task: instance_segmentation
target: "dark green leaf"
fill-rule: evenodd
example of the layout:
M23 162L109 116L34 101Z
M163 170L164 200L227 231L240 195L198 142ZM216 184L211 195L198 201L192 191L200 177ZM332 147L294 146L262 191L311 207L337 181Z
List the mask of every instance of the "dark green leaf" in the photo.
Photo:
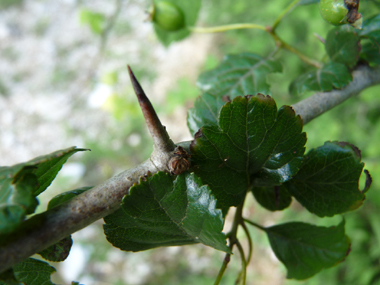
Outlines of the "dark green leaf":
M13 271L13 269L10 269L0 274L0 285L20 285L20 283L15 277Z
M201 180L192 173L185 173L177 176L175 180L167 173L160 172L148 178L146 181L134 186L130 190L130 194L124 197L121 209L105 218L104 230L108 240L116 247L126 251L140 251L157 247L192 244L199 242L223 251L230 252L226 244L225 236L222 232L224 222L221 211L215 208L216 202L208 186L202 184Z
M376 45L380 48L380 14L377 14L372 17L368 19L363 22L363 27L361 31L359 31L359 35L362 37L368 38Z
M71 236L71 235L53 245L38 253L39 254L45 259L51 261L57 262L64 261L68 256L70 252L71 247L73 243Z
M326 51L332 61L344 64L351 68L355 66L359 58L360 48L360 39L358 35L354 30L350 29L335 28L335 29L330 30L327 36L325 44Z
M270 87L266 80L266 76L270 73L282 71L282 65L277 61L272 59L264 58L258 55L251 53L244 53L236 55L230 55L226 56L218 67L210 71L201 74L198 80L198 85L203 91L219 97L228 96L232 99L238 96L251 95L256 95L257 93L270 94Z
M56 271L54 267L51 267L48 263L32 258L28 258L28 259L18 264L13 267L14 274L17 280L25 284L30 285L54 285L50 280L50 275Z
M229 101L229 98L224 97L224 98L218 96L214 96L207 93L202 94L204 95L198 97L194 103L194 107L189 110L188 113L187 123L190 131L193 136L203 125L210 124L218 124L219 112L221 108L225 103Z
M322 146L312 150L305 155L303 163L298 173L290 181L285 184L290 194L296 198L307 210L321 217L327 216L331 216L349 211L354 210L361 206L366 196L358 189L359 179L364 165L361 161L360 151L355 147L349 144L342 142L327 142Z
M69 191L59 194L50 200L47 208L50 209L68 201L75 197L92 188L93 187L83 187L81 188Z
M344 224L343 220L338 226L326 227L321 227L299 222L287 223L270 227L265 229L267 233L271 246L276 256L287 268L287 278L304 279L311 277L323 269L331 267L344 260L349 253L350 245L349 238L345 235Z
M249 185L262 186L269 186L278 185L290 179L298 170L305 149L306 135L302 131L302 121L289 106L283 106L277 111L277 107L272 97L260 95L256 96L237 97L231 102L226 104L221 110L219 120L219 125L207 125L202 127L191 144L192 160L196 166L196 172L201 178L203 182L209 185L218 201L218 207L225 210L229 207L239 205L244 197Z
M282 210L288 207L291 203L292 199L285 187L281 185L282 186L262 187L253 187L251 190L257 202L265 208L271 211L275 211Z
M365 60L370 63L374 63L375 64L380 65L380 46L377 45L371 42L372 43L367 43L362 46L362 48L360 56Z
M331 91L333 88L340 89L347 85L348 83L352 81L352 76L345 65L340 63L333 62L329 62L320 69L309 72L300 76L291 84L290 88L290 92L294 95L299 95L309 90L312 91Z
M164 1L172 3L175 5L184 13L185 19L185 28L177 31L167 31L159 27L153 23L155 32L158 38L163 45L168 46L172 42L181 40L185 38L190 35L189 27L195 26L195 25L201 5L202 0L194 0L190 1L186 0L166 0ZM158 2L163 0L156 0L153 2Z

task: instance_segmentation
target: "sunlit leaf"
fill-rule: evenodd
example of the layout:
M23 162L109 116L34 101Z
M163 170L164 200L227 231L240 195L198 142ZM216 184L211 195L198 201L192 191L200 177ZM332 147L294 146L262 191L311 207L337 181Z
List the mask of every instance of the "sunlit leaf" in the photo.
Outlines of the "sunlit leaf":
M130 194L124 197L121 209L104 218L105 222L104 229L108 241L116 247L126 251L139 251L164 246L184 245L188 244L201 243L223 251L230 251L226 244L226 238L222 231L224 222L221 210L216 209L216 202L208 186L202 184L201 180L193 173L185 173L177 176L175 180L167 173L160 172L133 186L130 190Z

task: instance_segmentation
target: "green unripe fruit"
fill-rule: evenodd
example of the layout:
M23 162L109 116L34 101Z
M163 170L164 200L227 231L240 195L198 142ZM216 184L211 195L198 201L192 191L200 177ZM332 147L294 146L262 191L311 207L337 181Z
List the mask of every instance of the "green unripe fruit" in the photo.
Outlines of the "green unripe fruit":
M185 25L185 18L183 13L181 9L174 4L170 2L164 1L160 1L162 2L154 3L151 14L152 20L158 26L163 29L169 31L176 31L182 29Z
M345 24L347 23L346 18L348 11L347 7L345 5L344 0L321 0L319 5L320 11L321 16L328 22L334 25L340 25Z

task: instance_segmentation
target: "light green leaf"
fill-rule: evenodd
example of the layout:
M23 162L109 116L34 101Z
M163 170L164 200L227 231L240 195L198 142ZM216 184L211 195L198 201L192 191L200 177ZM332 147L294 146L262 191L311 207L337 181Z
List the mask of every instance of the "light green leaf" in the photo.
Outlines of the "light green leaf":
M98 35L102 33L105 25L105 17L102 13L98 13L90 10L84 9L82 9L79 13L79 19L81 24L88 25L93 33Z

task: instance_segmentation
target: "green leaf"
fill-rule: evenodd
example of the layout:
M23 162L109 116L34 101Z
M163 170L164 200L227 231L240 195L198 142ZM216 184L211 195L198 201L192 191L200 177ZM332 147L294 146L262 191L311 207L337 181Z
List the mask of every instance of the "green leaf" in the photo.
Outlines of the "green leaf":
M195 25L201 5L202 0L194 0L190 1L186 0L166 0L164 1L172 3L175 5L184 13L185 19L185 27L177 31L167 31L161 28L157 25L153 23L155 32L158 38L163 45L169 46L171 42L178 41L182 40L190 35L189 27L195 26ZM154 0L155 3L162 1L163 0Z
M68 159L70 157L75 153L81 151L87 151L90 149L85 149L73 147L57 151L50 154L38 157L26 163L30 165L36 166L36 169L32 172L38 177L39 187L34 191L34 195L36 196L43 192L51 183L55 178L57 174L61 169L63 165Z
M14 275L13 269L8 269L8 270L2 273L0 273L0 285L20 285L20 282L17 281Z
M290 181L285 184L290 194L296 198L307 210L321 217L339 214L356 209L361 206L366 196L358 189L359 179L364 165L361 161L360 151L355 147L347 143L341 142L326 142L323 146L309 151L305 156L302 166L297 174Z
M32 285L54 285L50 279L50 275L56 271L54 267L51 267L48 263L32 258L28 258L28 259L20 263L13 266L14 275L19 282L23 282L23 284Z
M370 63L374 63L375 64L380 65L380 46L377 45L371 42L372 43L367 43L362 46L362 48L360 56L365 60Z
M327 53L332 61L344 64L351 68L355 66L359 58L360 49L361 49L360 43L360 39L357 33L353 29L335 28L330 30L327 36L325 44L325 48Z
M201 74L197 81L198 85L203 91L215 96L228 96L232 99L238 96L250 95L254 95L258 93L270 94L270 87L266 80L266 76L270 73L282 71L282 65L277 61L272 59L264 58L258 55L251 53L243 53L236 55L229 55L225 57L220 65L214 69Z
M70 235L53 245L38 253L39 254L45 259L51 261L57 262L64 261L68 256L70 252L73 243L72 239Z
M230 252L226 244L226 238L222 231L224 222L221 211L215 208L216 202L208 186L202 184L201 180L193 173L185 173L177 176L175 180L167 173L160 172L135 185L130 190L130 194L124 197L121 209L104 218L105 222L104 229L108 241L116 247L126 251L140 251L163 246L186 245L200 242L219 250Z
M273 226L265 229L269 239L272 248L276 256L287 268L287 278L292 279L305 279L314 275L323 269L331 267L344 260L348 254L350 249L350 243L349 238L345 235L344 224L343 220L339 225L330 227L321 227L299 222L294 222Z
M307 91L324 91L322 92L330 91L334 88L339 89L345 87L348 83L352 81L352 76L345 65L340 63L334 62L329 62L320 69L316 70L303 74L296 79L290 86L290 92L294 95L300 95Z
M63 165L71 155L79 151L83 151L87 149L79 149L73 147L60 150L47 155L41 156L27 162L8 167L0 167L0 234L9 233L17 228L20 223L24 220L26 215L34 212L37 205L38 201L35 197L45 190L52 182Z
M197 99L193 108L189 110L187 120L188 126L192 134L198 131L200 127L206 124L217 124L220 110L225 103L238 96L250 95L259 93L270 94L270 86L266 81L266 77L269 73L282 71L281 65L275 60L263 58L258 55L250 53L243 53L238 55L230 55L226 57L218 67L210 71L201 74L198 80L198 85L205 93Z
M1 181L0 182L0 234L6 234L11 232L17 228L24 219L27 214L33 213L38 204L37 199L33 196L33 191L38 183L36 176L29 173L25 173L15 178L8 178Z
M218 122L219 112L222 107L225 103L229 101L229 98L216 96L211 95L207 93L202 94L204 95L198 97L194 103L194 107L189 110L187 120L188 128L193 136L203 125L210 124L217 124Z
M363 27L361 31L359 31L359 35L362 37L368 38L376 45L380 48L380 14L377 14L372 17L368 19L363 22Z
M251 190L255 198L260 205L267 209L271 211L275 211L282 210L288 207L291 203L292 199L285 187L281 185L282 186L262 187L253 187Z
M94 187L83 187L81 188L69 191L62 193L59 194L50 200L47 208L50 209L68 201L77 196Z
M91 11L92 10L82 9L79 13L79 19L81 24L88 25L93 33L98 35L102 33L105 25L105 17L103 14Z
M242 201L248 188L252 184L256 186L269 186L278 185L290 179L298 170L305 148L306 134L302 132L302 121L289 106L283 106L277 111L277 106L271 97L260 94L256 96L237 97L231 102L226 104L221 110L219 118L219 125L204 125L195 136L195 140L191 143L192 161L195 166L195 173L200 176L203 182L209 185L218 202L218 208L226 209L230 207L239 205Z
M56 151L46 155L40 156L29 161L24 163L17 164L13 166L0 168L0 184L4 179L14 178L22 173L30 173L35 174L38 180L38 184L34 190L33 195L36 196L43 192L51 183L53 181L67 159L75 153L81 151L86 151L89 149L82 149L74 147L72 147L65 149Z

